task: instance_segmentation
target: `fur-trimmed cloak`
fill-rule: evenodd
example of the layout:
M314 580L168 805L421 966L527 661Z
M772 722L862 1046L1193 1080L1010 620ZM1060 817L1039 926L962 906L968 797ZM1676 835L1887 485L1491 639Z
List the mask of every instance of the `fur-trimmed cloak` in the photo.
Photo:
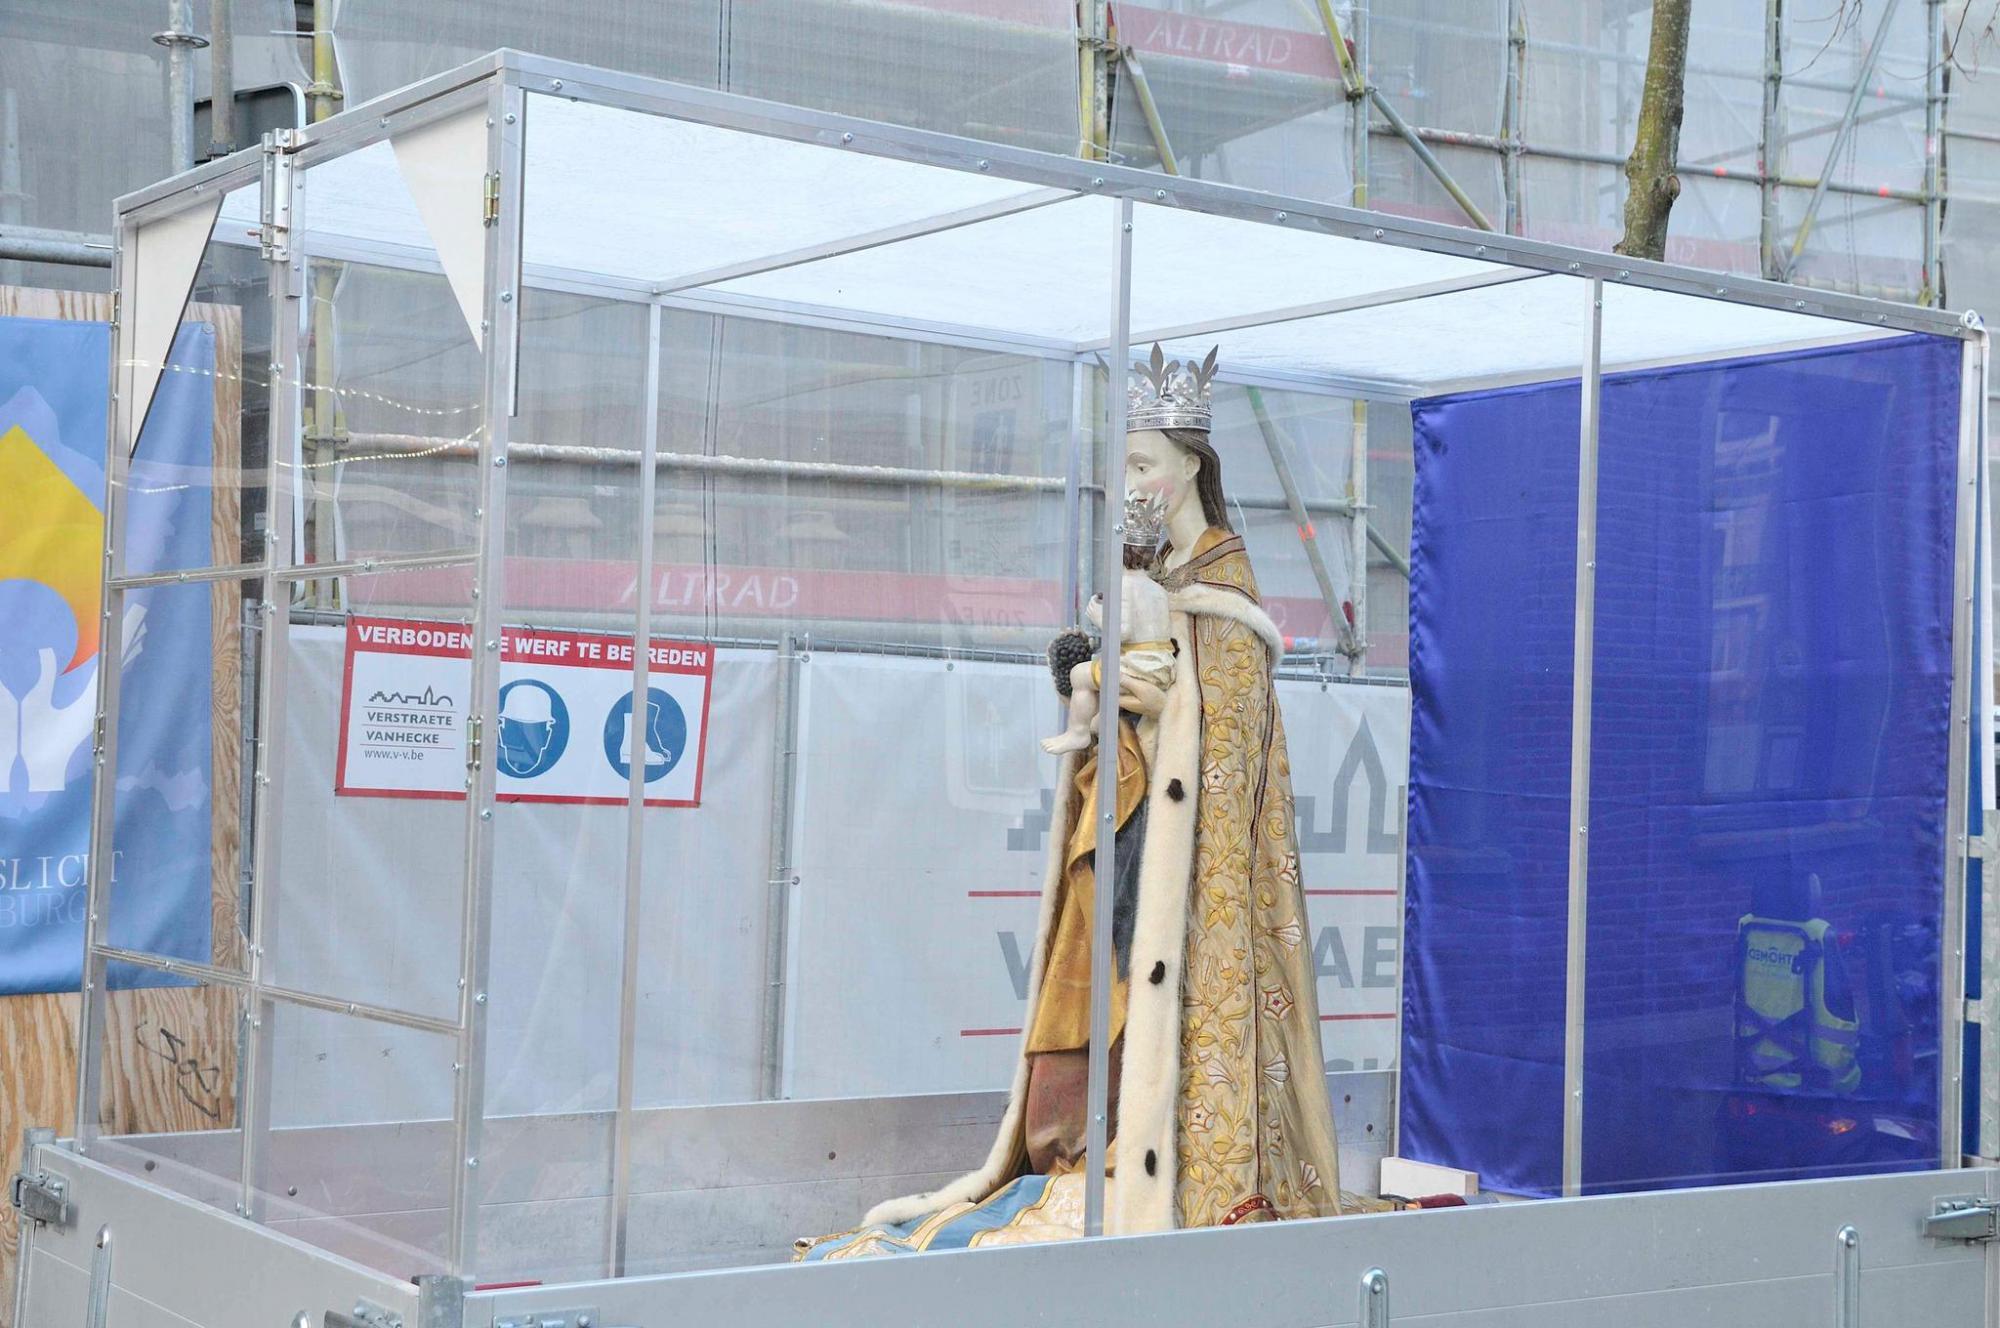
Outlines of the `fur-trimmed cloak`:
M1271 677L1283 640L1262 608L1241 538L1211 527L1188 562L1160 577L1168 590L1177 672L1157 716L1142 721L1142 739L1152 750L1118 1106L1105 1230L1118 1235L1340 1212L1334 1128L1324 1078L1310 931L1305 916L1286 745ZM1021 1174L1025 1166L1024 1115L1029 1059L1021 1053L996 1141L982 1167L933 1192L885 1202L866 1214L866 1225L902 1223L957 1203L978 1203ZM1048 859L1023 1028L1032 1030L1062 885L1063 851L1075 813L1075 753L1060 768Z

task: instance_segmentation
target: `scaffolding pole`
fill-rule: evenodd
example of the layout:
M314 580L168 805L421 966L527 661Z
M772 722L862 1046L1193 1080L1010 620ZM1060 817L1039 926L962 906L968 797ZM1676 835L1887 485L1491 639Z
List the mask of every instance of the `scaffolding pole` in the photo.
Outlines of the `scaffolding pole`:
M1106 22L1107 62L1114 61L1129 77L1135 98L1156 150L1162 172L1173 177L1181 174L1180 165L1174 153L1142 62L1136 49L1122 42L1118 32L1115 12L1107 7Z
M1367 668L1369 543L1374 534L1367 517L1369 492L1368 403L1358 397L1351 402L1350 461L1347 495L1353 643L1355 653L1348 659L1350 676L1364 676ZM1353 200L1356 207L1368 207L1370 168L1370 128L1366 102L1350 101L1349 127ZM1369 0L1352 0L1350 19L1353 61L1363 83L1369 81L1371 54Z
M1358 208L1369 208L1370 177L1371 173L1370 126L1367 101L1350 95L1348 123L1351 176L1351 203ZM1369 17L1368 0L1354 0L1350 14L1354 62L1363 82L1367 79L1370 63Z
M191 0L169 0L168 28L151 36L153 42L166 48L168 53L166 94L171 172L176 174L191 169L194 163L193 101L193 51L208 45L208 40L193 33Z
M1084 160L1106 161L1110 156L1111 85L1111 60L1113 53L1109 0L1077 0L1077 20L1079 67L1079 141L1077 155Z
M653 461L658 469L750 478L824 481L869 486L910 486L1010 493L1097 493L1102 486L1063 475L1029 475L681 452L659 452ZM395 433L353 433L345 441L356 451L341 458L343 464L431 457L464 460L477 456L477 444L470 440ZM514 463L558 463L635 468L643 464L642 454L634 449L521 441L510 445L509 458ZM1283 496L1253 495L1231 496L1231 505L1254 511L1288 511L1290 505ZM1315 515L1348 516L1357 509L1344 500L1304 499L1306 510ZM518 491L532 494L533 478L517 479ZM1384 545L1383 550L1394 561L1396 555Z
M335 315L339 268L326 258L311 260L312 277L307 312L313 383L303 443L314 474L308 477L309 530L305 533L307 556L317 562L334 562L340 558L336 537L335 463L339 460L344 417L334 385L337 371L334 357ZM307 90L310 120L317 124L337 113L342 95L338 85L333 39L333 0L313 0L311 47L312 81ZM315 605L337 606L341 586L336 578L311 582L307 593Z
M1412 132L1425 141L1450 146L1481 149L1503 154L1510 149L1504 136L1426 126L1412 126ZM1590 164L1622 165L1626 158L1607 152L1524 142L1519 149L1523 156ZM1888 201L1924 202L1924 190L1828 181L1824 186L1827 192ZM1755 169L1731 168L1685 161L1677 163L1676 169L1680 174L1710 179L1762 184L1765 178ZM1778 176L1771 183L1784 188L1813 189L1821 187L1820 177ZM1395 136L1399 132L1389 125L1376 125L1371 132L1381 136Z
M1523 235L1522 202L1522 160L1525 131L1525 62L1527 45L1526 22L1521 0L1507 0L1507 40L1506 81L1502 112L1502 174L1505 203L1505 227L1508 234Z
M1181 172L1138 54L1132 47L1117 46L1117 59L1129 76L1136 99L1153 141L1164 173L1171 176L1179 176Z
M1898 0L1884 0L1881 18L1856 77L1833 141L1800 221L1783 270L1784 277L1789 280L1801 257L1839 159L1852 136L1859 111L1899 7Z
M1781 156L1784 142L1780 122L1783 73L1783 0L1766 0L1763 95L1757 167L1760 193L1759 270L1768 280L1780 276L1777 260L1778 212L1778 180L1783 168Z
M1379 110L1392 131L1402 138L1419 160L1475 226L1488 232L1495 229L1490 220L1453 177L1429 146L1358 67L1332 6L1332 0L1317 0L1320 19L1333 46L1347 97L1352 103L1365 100Z
M1946 55L1941 16L1942 0L1926 0L1927 36L1925 118L1923 268L1919 303L1940 307L1943 303L1941 231L1942 211L1942 152Z
M230 0L210 0L210 141L206 155L207 159L218 159L229 155L236 150L233 44Z
M1348 659L1352 670L1357 671L1363 652L1354 620L1350 617L1352 597L1343 597L1335 587L1314 525L1306 509L1284 447L1284 440L1268 413L1260 389L1247 388L1247 396L1308 563L1326 609L1340 655ZM1350 511L1350 521L1362 521L1363 513ZM1350 568L1350 583L1358 579Z
M114 257L110 237L78 232L9 225L0 226L0 259L110 268Z

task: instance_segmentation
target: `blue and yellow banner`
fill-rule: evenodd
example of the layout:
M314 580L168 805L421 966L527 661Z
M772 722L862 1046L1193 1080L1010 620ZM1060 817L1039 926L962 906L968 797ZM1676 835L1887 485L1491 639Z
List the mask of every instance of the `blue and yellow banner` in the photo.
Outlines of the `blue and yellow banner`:
M211 596L205 584L151 587L129 593L119 621L100 631L110 328L102 323L0 317L0 996L76 989L80 980L89 863L93 736L99 670L123 667L116 772L117 831L106 940L123 947L205 962L210 958L211 732ZM129 497L128 535L149 569L209 566L215 346L212 328L190 324L181 330L147 422Z

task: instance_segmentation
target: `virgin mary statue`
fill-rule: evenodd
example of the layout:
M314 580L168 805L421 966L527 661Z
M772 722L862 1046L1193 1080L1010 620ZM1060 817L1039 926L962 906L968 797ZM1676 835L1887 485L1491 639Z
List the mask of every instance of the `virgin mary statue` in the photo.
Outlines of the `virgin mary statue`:
M1156 497L1165 514L1165 543L1146 569L1167 593L1172 679L1164 689L1137 675L1121 683L1117 781L1118 861L1137 863L1113 885L1117 982L1112 996L1111 1131L1104 1228L1108 1235L1334 1215L1341 1211L1334 1126L1326 1086L1284 732L1272 681L1283 640L1262 606L1243 540L1230 527L1210 425L1209 386L1215 355L1200 365L1165 362L1158 346L1129 393L1127 491ZM818 1260L1064 1238L1082 1234L1090 938L1095 884L1092 816L1099 763L1095 745L1062 759L1021 1045L999 1133L980 1167L933 1192L878 1204L856 1230L796 1242L796 1258Z

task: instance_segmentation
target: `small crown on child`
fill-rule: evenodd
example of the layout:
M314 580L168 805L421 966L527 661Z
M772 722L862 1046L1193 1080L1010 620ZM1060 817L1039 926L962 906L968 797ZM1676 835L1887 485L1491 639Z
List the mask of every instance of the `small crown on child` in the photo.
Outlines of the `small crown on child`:
M1182 428L1209 431L1212 422L1211 395L1219 347L1212 349L1201 363L1166 360L1161 345L1155 343L1149 360L1135 361L1132 367L1139 379L1128 386L1127 430Z
M1136 491L1128 493L1125 504L1123 543L1126 548L1143 551L1149 555L1157 553L1166 541L1166 503L1161 495Z

